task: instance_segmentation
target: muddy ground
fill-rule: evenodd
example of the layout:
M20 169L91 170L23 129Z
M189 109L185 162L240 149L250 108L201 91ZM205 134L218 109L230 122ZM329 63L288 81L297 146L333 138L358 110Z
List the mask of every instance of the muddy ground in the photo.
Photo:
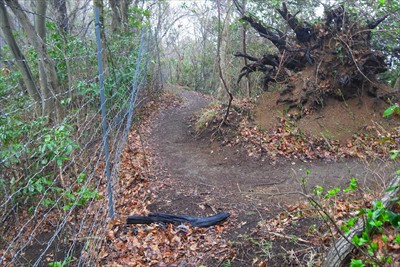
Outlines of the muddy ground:
M385 161L369 162L352 159L336 162L326 162L322 160L316 160L305 162L293 160L281 160L275 162L248 157L245 151L239 147L224 146L217 142L210 142L209 138L196 136L193 129L193 115L209 104L209 99L195 92L182 90L176 92L183 100L181 105L162 109L156 120L149 142L157 161L157 170L160 179L164 185L161 191L157 190L157 200L148 207L152 211L200 216L207 216L219 211L229 211L232 215L230 219L236 221L236 227L229 230L227 237L237 244L238 250L236 259L228 266L250 266L259 249L246 242L246 237L250 236L260 221L272 218L281 212L304 200L301 194L301 178L306 176L307 169L311 172L307 177L307 188L311 189L316 185L321 185L328 188L339 185L343 186L353 177L357 178L363 187L380 189L391 174ZM291 255L288 251L306 249L300 244L281 239L271 243L270 256L268 266L282 266L282 260L286 260ZM301 236L313 222L308 219L301 221L292 227L292 233ZM322 253L316 247L316 252Z

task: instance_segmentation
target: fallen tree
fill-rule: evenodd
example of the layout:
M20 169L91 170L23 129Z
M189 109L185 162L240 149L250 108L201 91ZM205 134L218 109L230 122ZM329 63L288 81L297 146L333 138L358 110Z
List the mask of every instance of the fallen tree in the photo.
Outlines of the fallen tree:
M347 266L349 265L351 253L353 252L356 247L352 242L354 236L359 235L364 231L365 225L365 220L359 219L358 223L354 226L350 232L346 234L341 236L336 240L333 243L331 247L327 253L322 266L325 267L336 267ZM388 210L391 210L395 205L398 200L399 195L400 191L400 180L399 176L395 175L389 183L387 188L392 190L387 190L378 201L382 202L383 207ZM367 255L367 253L363 253ZM359 247L356 248L360 249Z
M372 32L388 15L382 17L363 25L356 19L352 18L343 6L338 6L325 13L324 23L312 25L297 19L295 14L290 13L285 2L277 11L290 27L291 32L285 33L278 29L264 25L251 14L243 12L238 2L234 1L242 16L242 20L247 21L261 36L269 40L278 51L273 54L265 54L260 58L241 52L236 52L234 56L248 59L250 63L244 66L239 74L237 82L254 72L258 71L264 73L263 84L264 90L268 90L270 83L279 83L280 96L278 103L286 104L291 109L298 109L301 116L313 110L319 109L324 106L327 98L334 98L341 100L360 97L366 94L386 101L390 99L396 101L399 94L378 80L376 75L387 70L386 56L371 45Z

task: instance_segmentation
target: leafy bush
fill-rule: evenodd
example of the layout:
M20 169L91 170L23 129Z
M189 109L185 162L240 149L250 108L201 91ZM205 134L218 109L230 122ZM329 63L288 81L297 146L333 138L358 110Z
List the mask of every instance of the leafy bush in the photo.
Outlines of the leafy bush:
M69 161L73 150L79 148L77 142L73 140L74 128L67 124L62 124L53 128L46 127L47 122L47 118L40 118L27 122L17 115L13 117L0 117L0 144L1 148L0 153L2 167L2 184L8 189L2 192L9 192L8 194L13 195L14 202L20 202L25 203L35 201L35 196L44 194L48 189L54 185L57 176L56 171L63 168L65 162ZM49 206L53 202L49 200L44 200L44 206Z

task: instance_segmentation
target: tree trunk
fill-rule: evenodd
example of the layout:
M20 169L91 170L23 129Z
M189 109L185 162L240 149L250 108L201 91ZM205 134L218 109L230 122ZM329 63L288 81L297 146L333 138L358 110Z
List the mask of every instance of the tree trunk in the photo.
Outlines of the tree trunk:
M129 29L128 21L129 13L128 13L131 0L109 0L109 4L111 8L112 11L111 20L112 18L111 27L113 33L127 33ZM135 1L135 5L137 5L138 1Z
M54 62L48 54L46 45L39 34L33 27L18 1L5 0L19 21L24 31L32 43L40 59L38 62L39 67L42 102L42 115L48 117L49 121L56 120L61 120L62 113L61 111L61 107L58 100L60 97L60 90ZM45 3L43 5L44 0L39 0L37 12L38 16L45 17L45 9L43 10ZM39 33L45 36L45 33L41 32ZM45 21L40 22L45 24ZM40 24L38 27L42 27Z
M246 42L247 34L247 26L244 22L242 25L241 35L242 41L242 49L243 53L247 54L247 46ZM247 78L245 82L244 91L250 99L251 97L250 76L245 77ZM244 14L246 11L246 7L247 1L245 0L243 0L242 5L242 10ZM243 59L244 66L245 64L245 67L248 63L248 60L245 56Z
M64 36L65 35L69 33L69 21L66 3L66 0L53 0L53 4L55 11L57 14L56 16L57 20L57 24L59 28L62 32Z
M229 77L229 64L228 60L227 49L229 45L229 28L231 12L231 0L227 0L225 4L227 8L224 12L222 9L222 4L219 2L223 0L218 0L219 10L219 33L218 40L219 38L218 44L219 48L217 54L218 52L218 63L220 66L220 81L219 86L217 90L217 97L220 99L225 99L230 98L230 90L229 89L231 84ZM222 23L221 18L222 13L226 14ZM223 26L221 28L221 21Z
M52 94L47 85L48 80L46 70L45 64L40 63L40 59L38 64L39 70L39 79L41 87L42 97L43 95L42 112L43 116L49 116L54 109L54 100L50 98L52 98ZM47 7L46 0L37 0L35 20L35 28L37 35L41 38L39 46L44 46L46 39L45 18L46 12ZM43 58L42 56L38 58Z
M46 17L45 19L47 8L47 4L46 0L37 0L36 6L35 23L35 29L38 35L41 39L44 44L46 43L46 27L45 23L46 21Z
M8 13L6 9L4 0L0 0L0 27L3 33L5 39L10 48L11 52L15 58L15 62L19 69L21 73L23 82L29 95L35 103L35 112L37 116L42 115L39 108L39 104L41 103L41 97L38 89L35 83L29 66L16 41L12 32L11 26L9 21L9 17Z
M229 23L228 24L229 19L230 7L230 0L228 0L228 8L226 17L224 21L224 26L222 31L221 28L221 5L220 0L217 1L218 9L218 34L217 51L218 71L219 69L220 87L221 89L218 91L225 91L228 96L228 103L225 115L219 127L219 131L222 125L226 123L229 115L230 108L233 98L233 96L230 90L230 84L228 84L225 78L225 76L222 65L224 61L225 63L224 67L226 67L226 52L224 48L226 49L227 40L223 41L225 36L226 40L227 38L227 34ZM223 50L223 52L220 51Z
M111 8L111 29L113 33L121 33L122 31L122 18L120 0L109 0L109 4Z
M328 252L322 265L324 267L334 267L349 266L349 254L354 250L354 245L350 242L355 235L359 235L363 232L364 228L364 220L359 219L358 223L353 227L352 231L345 236L346 237L341 237L335 241ZM394 190L385 193L378 201L381 201L385 208L389 210L393 208L394 204L397 202L397 198L400 192L400 178L396 175L390 182L387 188L394 188Z

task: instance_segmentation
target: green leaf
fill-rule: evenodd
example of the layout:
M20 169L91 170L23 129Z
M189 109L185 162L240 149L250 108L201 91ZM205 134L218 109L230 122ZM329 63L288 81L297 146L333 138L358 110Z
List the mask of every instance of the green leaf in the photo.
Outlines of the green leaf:
M391 150L390 153L391 153L390 158L393 159L397 158L399 153L400 153L400 150Z
M399 186L395 186L393 187L389 187L384 191L389 192L396 190Z
M348 228L349 227L353 227L355 224L357 220L357 218L355 217L350 219L349 219L347 223Z
M69 155L73 149L73 146L72 145L68 145L66 149L65 153Z
M365 265L362 261L361 259L357 260L353 259L351 259L351 262L350 267L364 267Z
M37 183L39 184L36 184L36 189L38 192L42 192L44 188L42 184L41 183Z
M391 211L387 211L388 216L390 224L397 229L400 230L400 214L398 213L393 212Z
M352 242L358 246L361 246L367 242L367 240L361 237L361 239L359 236L355 235L352 240Z
M390 116L391 115L395 112L396 108L396 107L397 106L393 105L391 106L384 111L383 116L386 117Z
M346 193L353 191L355 191L358 187L358 182L356 178L352 178L349 183L349 185L346 189L342 190Z
M49 265L47 266L54 267L62 267L62 263L60 262L51 262L47 264Z
M400 244L400 234L397 234L395 238L394 243Z
M85 173L81 173L77 178L77 182L80 183L84 182L85 180L87 175Z
M342 225L341 228L342 231L346 234L347 234L351 231L350 230L346 225Z
M333 189L328 191L326 195L325 194L325 199L329 199L327 198L332 197L335 196L339 191L340 193L340 188L336 187Z
M62 167L62 159L58 158L57 161L57 165L58 167Z
M382 226L383 223L381 221L377 220L374 221L372 221L368 223L378 228L381 226Z
M372 252L376 251L378 247L378 244L374 242L370 244L368 250Z
M323 187L319 186L316 186L314 190L313 189L313 193L317 195L319 197L321 197L323 191L324 191Z
M49 142L51 140L51 136L49 135L45 135L44 137L44 141L47 142Z

